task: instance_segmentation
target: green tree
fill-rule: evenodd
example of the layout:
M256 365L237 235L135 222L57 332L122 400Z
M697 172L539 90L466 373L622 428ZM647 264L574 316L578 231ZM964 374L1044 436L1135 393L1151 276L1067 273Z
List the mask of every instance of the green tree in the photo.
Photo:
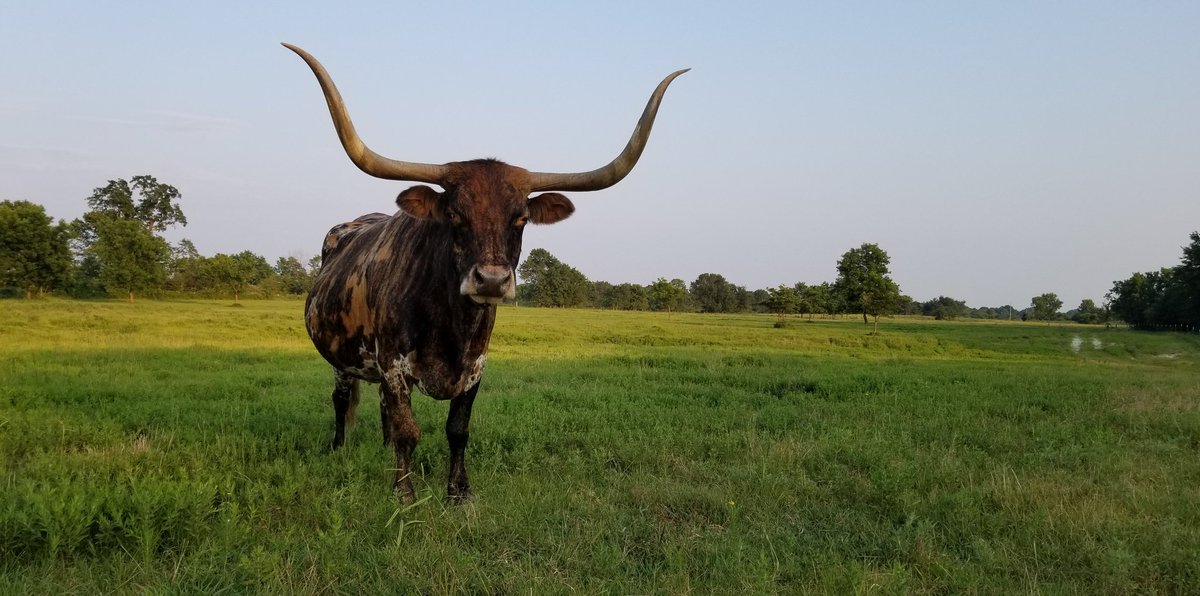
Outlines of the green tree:
M622 310L649 310L649 305L648 294L643 286L631 283L622 283L614 286L611 291L611 308Z
M939 297L921 304L920 313L926 316L931 316L938 320L953 320L961 316L965 316L969 310L965 302L944 296Z
M1180 265L1176 267L1176 278L1180 287L1180 293L1185 297L1182 305L1183 309L1178 318L1192 329L1200 328L1200 232L1192 232L1189 236L1191 243L1183 248L1183 257Z
M171 255L167 270L169 289L180 291L195 291L212 286L207 277L207 259L201 255L192 242L185 238L180 241L176 246L171 247Z
M880 316L894 314L900 306L901 295L898 285L889 278L885 277L881 280L873 283L860 297L860 306L864 313L872 316L874 322L873 333L878 334L878 321Z
M158 182L152 175L135 176L131 182L122 179L110 180L106 186L96 188L87 200L90 210L72 224L77 257L82 272L95 271L97 280L108 292L121 291L127 293L131 302L135 293L160 287L166 282L168 265L172 264L170 245L159 234L173 225L186 225L186 219L179 204L180 194L175 187ZM89 284L76 282L77 287Z
M92 212L84 216L95 236L87 251L99 263L98 280L108 292L120 291L127 294L130 302L134 301L135 293L160 288L166 280L166 265L170 257L170 247L166 241L153 233L137 220L125 219L102 213Z
M1060 310L1062 306L1062 302L1055 293L1046 293L1032 298L1032 310L1031 317L1035 320L1042 320L1047 321L1058 318Z
M274 275L274 271L264 258L249 251L243 251L234 255L218 254L209 259L208 268L214 282L220 287L226 288L233 293L235 303L239 302L241 293L245 291L248 286L259 284Z
M253 266L244 259L237 259L232 255L218 253L209 259L208 268L213 281L220 287L225 288L233 293L235 303L239 302L240 294L250 282L254 274Z
M781 284L779 287L767 289L768 297L764 304L769 311L775 313L781 323L785 321L786 315L798 312L801 300L794 287Z
M312 286L313 279L299 259L293 256L281 257L277 260L275 268L283 290L290 294L298 295L307 293Z
M864 243L860 247L850 250L843 254L837 265L838 277L834 284L835 291L842 296L848 309L862 313L864 324L868 323L868 315L873 314L876 319L876 330L879 314L888 314L896 307L899 297L899 287L888 276L890 259L886 252L874 243Z
M1082 324L1098 324L1104 322L1104 309L1096 305L1094 301L1090 299L1083 299L1074 314L1073 320Z
M808 312L810 320L815 314L833 314L830 303L832 296L831 285L827 282L816 285L805 285L801 292L801 312Z
M898 313L904 315L918 315L922 313L922 304L911 297L907 295L901 295L899 300ZM965 311L965 303L964 305L964 313Z
M737 287L726 280L722 275L713 273L701 273L690 287L690 294L701 312L715 313L728 312L734 312L738 306Z
M107 185L95 189L87 201L91 211L110 215L118 219L137 220L152 233L157 234L176 224L186 226L187 221L179 204L181 197L179 191L173 186L158 182L153 176L141 175L132 178L132 182L122 179L110 180Z
M28 300L35 290L40 293L64 285L70 274L72 262L69 245L70 227L64 222L54 224L41 205L25 201L2 201L0 205L0 287L11 287L23 289Z
M648 287L648 295L651 308L661 311L665 310L669 314L676 310L687 294L687 288L683 281L678 279L669 281L665 278L660 277Z
M532 250L527 258L518 268L518 272L524 283L520 289L522 293L521 299L536 306L553 307L571 307L583 305L587 302L592 289L591 284L581 272L560 261L544 249L538 248Z

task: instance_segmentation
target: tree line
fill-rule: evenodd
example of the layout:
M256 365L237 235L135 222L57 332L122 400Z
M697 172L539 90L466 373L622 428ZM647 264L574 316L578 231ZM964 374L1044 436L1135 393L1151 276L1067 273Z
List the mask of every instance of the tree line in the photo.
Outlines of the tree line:
M1191 243L1182 248L1183 253L1180 264L1172 267L1164 267L1156 271L1133 273L1128 279L1115 281L1106 298L1114 315L1136 329L1195 331L1200 330L1200 232L1192 232L1189 237Z
M1197 329L1200 315L1200 233L1193 233L1181 264L1116 282L1102 306L1089 299L1063 314L1061 300L1052 292L1033 297L1029 306L968 307L964 301L944 296L921 302L903 294L889 273L890 257L878 244L866 243L847 251L837 262L834 282L782 284L773 288L751 289L732 283L719 273L702 273L693 281L662 277L647 285L594 281L541 248L534 248L520 265L517 304L548 307L590 307L607 309L718 313L757 312L776 313L782 326L790 315L835 317L861 314L864 323L894 314L922 315L941 320L964 318L1074 321L1095 324L1121 320L1140 329ZM162 235L167 229L187 225L179 190L148 175L109 181L86 198L88 209L78 220L53 222L42 206L26 201L0 201L0 294L27 296L52 292L74 297L122 296L132 301L136 295L174 293L213 297L300 295L308 292L320 267L319 255L304 262L294 256L280 257L273 263L251 251L203 256L187 238L172 246Z
M41 205L26 201L0 201L0 286L9 294L23 294L26 298L51 292L77 297L123 296L132 302L137 295L182 292L198 295L231 295L236 302L250 288L258 295L306 294L319 265L319 257L302 264L296 257L281 257L272 266L265 258L248 251L232 254L200 255L193 243L185 239L173 247L162 235L169 228L187 225L179 190L148 175L112 180L94 190L86 200L88 209L78 220L54 222Z

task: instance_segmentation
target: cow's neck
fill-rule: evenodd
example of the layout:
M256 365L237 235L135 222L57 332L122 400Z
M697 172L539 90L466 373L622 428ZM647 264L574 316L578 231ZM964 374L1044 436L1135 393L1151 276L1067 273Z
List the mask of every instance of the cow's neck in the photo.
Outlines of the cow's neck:
M442 350L461 348L465 351L457 358L474 358L486 351L495 318L495 306L477 304L459 291L461 280L450 261L453 257L452 241L440 226L433 225L404 216L396 216L401 226L397 233L387 235L396 243L393 250L397 254L409 254L413 256L405 276L406 298L422 304L421 312L409 313L427 320L414 322L427 327L426 339Z

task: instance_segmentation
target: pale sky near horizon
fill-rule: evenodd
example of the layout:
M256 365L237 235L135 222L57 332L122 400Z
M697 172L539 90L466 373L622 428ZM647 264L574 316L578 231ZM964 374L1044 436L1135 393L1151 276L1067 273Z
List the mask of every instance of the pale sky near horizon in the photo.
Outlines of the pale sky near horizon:
M1033 295L1055 291L1070 310L1084 297L1100 301L1115 279L1177 263L1188 235L1200 222L1200 2L833 3L753 2L730 3L573 2L442 3L0 2L0 198L41 203L56 219L80 217L92 190L111 179L150 174L181 189L188 227L168 232L169 239L190 238L203 254L250 250L268 257L314 255L327 228L367 212L394 212L394 199L409 183L374 180L352 166L337 141L316 80L300 59L278 44L284 40L309 50L330 71L366 144L390 158L438 163L490 156L539 171L584 171L605 164L622 149L652 88L673 69L693 68L669 88L642 160L626 180L605 192L568 193L579 210L564 223L526 229L524 251L541 246L594 280L641 283L714 271L749 289L833 280L839 255L868 241L887 250L901 291L921 301L947 294L973 306L1028 305Z

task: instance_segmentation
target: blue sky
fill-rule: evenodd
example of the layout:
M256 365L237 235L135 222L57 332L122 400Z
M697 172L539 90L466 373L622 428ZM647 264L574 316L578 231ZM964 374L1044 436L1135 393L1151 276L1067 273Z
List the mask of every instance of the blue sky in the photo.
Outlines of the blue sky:
M367 212L394 210L393 198L409 184L371 179L351 165L338 144L314 77L279 41L295 43L320 58L337 82L364 141L387 157L436 163L490 156L540 171L587 170L607 162L622 148L650 91L667 72L692 67L668 91L643 160L624 182L603 192L571 194L579 210L567 222L526 231L525 250L541 246L594 279L639 282L716 272L747 288L833 280L838 256L864 242L877 242L891 255L893 276L904 292L922 301L944 293L974 305L1027 304L1034 294L1056 291L1070 309L1083 298L1101 299L1115 278L1177 263L1188 234L1200 225L1200 3L646 3L355 3L12 2L0 1L0 199L30 199L61 219L80 216L91 190L114 178L149 173L180 188L190 225L168 236L192 239L203 254L251 249L267 257L313 255L328 227Z

